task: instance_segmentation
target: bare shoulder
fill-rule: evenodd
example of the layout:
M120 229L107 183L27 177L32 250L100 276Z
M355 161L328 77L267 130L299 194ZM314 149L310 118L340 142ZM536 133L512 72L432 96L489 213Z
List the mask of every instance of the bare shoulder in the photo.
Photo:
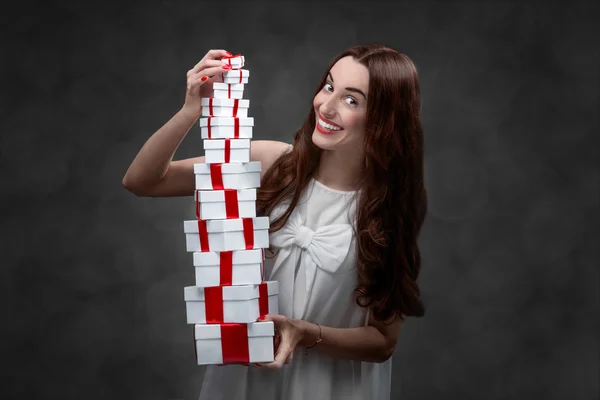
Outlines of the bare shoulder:
M285 142L269 140L253 140L251 142L250 157L251 161L261 161L261 178L264 174L282 154L289 150L291 145Z

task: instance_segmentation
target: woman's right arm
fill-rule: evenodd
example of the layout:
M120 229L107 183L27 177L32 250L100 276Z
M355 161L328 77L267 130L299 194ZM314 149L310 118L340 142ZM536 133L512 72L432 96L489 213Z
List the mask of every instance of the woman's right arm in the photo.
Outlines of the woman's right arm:
M193 171L194 163L204 163L204 157L198 157L175 161L172 160L177 149L185 137L201 115L201 97L213 97L212 83L213 79L207 77L217 74L223 70L224 63L214 59L229 54L224 50L211 50L204 57L187 75L187 88L184 106L164 125L147 140L131 164L122 181L124 187L138 196L153 197L186 196L194 194L195 186L195 177ZM289 149L289 144L276 141L251 141L250 161L261 161L261 179L263 174L281 154Z
M124 187L138 196L152 197L186 196L195 194L195 177L192 166L196 163L204 163L205 156L175 161L171 161L174 152L169 154L167 150L172 148L173 142L178 141L174 146L175 150L190 128L187 123L190 120L179 112L147 141L128 170L123 180ZM290 149L290 145L284 142L267 140L251 140L250 161L261 161L261 178L279 156ZM149 179L149 177L156 177L160 179Z
M199 157L176 161L172 160L177 149L197 119L195 115L187 113L182 109L148 139L131 164L122 181L124 187L131 192L139 196L165 197L170 196L181 196L193 194L195 184L192 164L204 162L204 157Z

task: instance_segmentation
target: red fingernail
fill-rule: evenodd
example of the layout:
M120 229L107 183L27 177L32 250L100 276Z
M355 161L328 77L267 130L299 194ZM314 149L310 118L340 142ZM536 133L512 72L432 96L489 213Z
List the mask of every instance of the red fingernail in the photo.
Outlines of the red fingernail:
M201 79L202 81L206 81L208 79L207 76L203 76Z
M222 68L222 69L227 70L231 69L231 66L227 65L224 65Z
M232 53L231 53L227 51L226 53L228 56L232 56Z

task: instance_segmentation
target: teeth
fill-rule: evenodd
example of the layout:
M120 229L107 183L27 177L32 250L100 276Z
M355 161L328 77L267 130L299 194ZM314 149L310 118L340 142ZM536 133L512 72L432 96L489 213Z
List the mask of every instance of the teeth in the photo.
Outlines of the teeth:
M333 130L337 131L342 129L337 127L336 127L327 123L326 123L320 119L318 121L319 125L329 130Z

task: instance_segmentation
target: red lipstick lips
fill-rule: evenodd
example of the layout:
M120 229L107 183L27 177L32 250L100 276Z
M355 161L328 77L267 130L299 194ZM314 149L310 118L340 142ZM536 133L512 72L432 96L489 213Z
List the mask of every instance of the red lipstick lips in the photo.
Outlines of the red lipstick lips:
M332 134L340 131L344 129L340 126L324 118L319 114L318 113L318 118L327 123L337 128L339 128L339 130L328 130L320 125L318 120L317 119L316 127L319 132L325 134Z
M320 114L319 113L319 118L325 122L338 128L342 129L344 128L340 126L329 120L325 118Z

